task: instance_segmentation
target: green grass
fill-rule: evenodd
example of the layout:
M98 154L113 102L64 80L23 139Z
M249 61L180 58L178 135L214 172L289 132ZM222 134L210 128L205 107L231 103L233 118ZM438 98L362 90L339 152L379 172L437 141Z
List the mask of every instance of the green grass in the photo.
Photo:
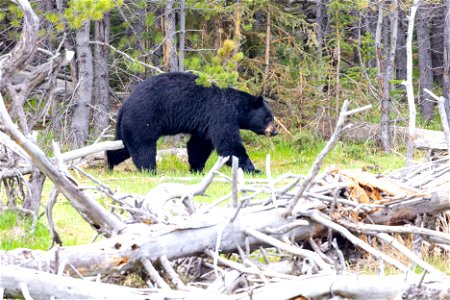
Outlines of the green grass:
M32 219L29 217L12 210L6 210L1 214L0 223L1 238L0 241L0 249L6 250L24 247L34 249L45 249L49 248L51 239L46 227L42 222L38 221L34 232L31 231L32 227Z
M299 174L307 174L316 158L327 142L309 132L300 132L292 136L282 135L272 138L263 137L247 132L241 133L249 155L257 168L264 172L259 175L247 175L248 178L265 178L265 168L266 156L270 153L272 177L276 177L288 172ZM137 172L131 161L127 161L111 172L106 172L102 167L90 169L86 171L111 188L126 193L144 195L159 183L168 182L177 182L185 184L193 184L199 182L203 175L199 174L190 174L188 163L173 155L166 155L158 164L158 170L157 175L153 175ZM379 173L404 166L404 158L396 154L385 154L380 152L379 148L372 144L360 144L345 142L339 142L326 158L322 169L333 164L337 168L348 168L357 169L368 165L376 167L370 169ZM36 249L47 249L51 243L50 235L46 228L46 216L40 218L34 235L28 234L31 220L8 211L1 214L0 229L1 249L6 250L21 247ZM63 241L64 245L73 245L89 243L94 237L95 233L64 197L60 196L54 210L53 214L57 230ZM199 201L211 202L216 198L227 193L230 189L229 184L217 182L208 187L207 196L195 198ZM95 186L92 182L82 175L74 174L82 186ZM217 154L213 153L206 165L205 170L209 170L217 160ZM52 185L47 181L44 190L44 203ZM225 166L221 170L225 175L230 176L231 171L229 167ZM158 142L159 149L164 148L166 144L164 140ZM186 176L194 179L186 182Z

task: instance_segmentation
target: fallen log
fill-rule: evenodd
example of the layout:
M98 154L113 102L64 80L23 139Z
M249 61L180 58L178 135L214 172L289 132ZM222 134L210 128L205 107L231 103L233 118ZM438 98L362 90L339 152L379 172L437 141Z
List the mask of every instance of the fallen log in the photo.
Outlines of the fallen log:
M430 195L425 195L422 197L418 197L407 200L397 202L397 203L388 204L367 216L364 221L368 223L372 222L376 224L388 224L390 225L403 224L407 221L413 220L417 215L425 213L439 213L444 211L450 209L450 191L448 187L446 189L442 189L435 192Z
M423 291L427 291L427 294L422 293L422 296L428 295L427 299L447 299L450 295L450 280L434 279L428 279L419 284L421 280L420 276L414 274L409 276L401 275L382 276L368 275L358 275L349 274L345 275L327 275L301 276L296 280L286 280L276 283L272 283L258 289L252 291L251 296L244 294L233 299L250 299L254 300L275 299L317 299L330 299L330 297L341 297L345 299L361 300L370 299L421 299L419 298L407 298L409 288L418 286Z
M446 142L444 131L426 130L428 129L415 128L415 132L414 147L418 149L431 149L444 150L448 149ZM356 123L342 134L342 139L358 142L365 142L369 140L373 140L378 141L381 128L380 125L364 122ZM390 126L390 135L395 142L399 143L406 144L408 139L408 128L401 126Z
M0 260L7 265L18 265L28 268L47 271L61 268L67 273L73 275L78 273L84 276L93 276L97 274L109 274L113 272L132 269L139 265L141 260L146 259L153 261L157 260L164 255L170 260L203 253L205 249L214 249L219 240L220 252L229 252L236 251L237 246L245 247L247 242L254 248L265 244L258 239L245 236L244 229L248 227L264 232L266 228L277 228L290 222L283 215L285 208L279 208L268 208L261 210L243 209L231 224L230 219L236 214L236 209L223 209L223 212L213 212L203 215L194 215L189 218L180 219L180 223L168 225L158 224L151 226L140 224L131 225L124 231L106 240L86 245L55 248L48 251L21 249L16 249L8 251L0 251ZM317 234L325 228L317 224L306 226L292 230L296 240L306 239ZM60 266L55 266L55 257L59 257ZM274 237L281 238L280 234ZM312 258L315 253L311 252Z
M426 294L428 299L447 299L450 295L450 280L428 276L422 281L419 275L414 274L404 275L379 276L371 275L324 275L302 276L292 279L268 284L250 292L239 293L234 295L221 295L197 288L189 287L184 290L158 289L153 288L139 289L83 280L15 266L0 266L2 277L0 288L4 290L4 295L8 298L21 298L25 293L34 299L49 299L53 297L60 299L183 299L220 299L237 300L292 299L298 297L313 299L326 298L338 296L349 299L392 299L396 297L404 300L412 291L419 290L423 298Z
M225 298L200 289L191 289L183 291L179 291L167 289L140 289L132 288L116 285L90 281L52 274L45 272L14 266L0 266L0 272L1 276L0 289L4 289L4 295L8 298L21 298L24 294L28 293L32 299L50 299L54 298L59 299L127 299L136 300L153 299L157 300L172 299L220 299Z

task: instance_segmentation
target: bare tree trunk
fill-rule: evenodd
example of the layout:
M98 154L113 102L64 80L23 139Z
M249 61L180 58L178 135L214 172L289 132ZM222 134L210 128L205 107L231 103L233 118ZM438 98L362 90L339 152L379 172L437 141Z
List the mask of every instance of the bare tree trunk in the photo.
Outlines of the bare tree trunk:
M388 91L389 91L386 69L387 69L385 65L387 63L383 58L382 36L383 32L384 14L384 2L380 1L378 5L378 16L375 40L376 56L377 62L378 84L380 88L381 92L382 99L381 106L381 129L380 138L382 145L383 151L390 151L391 146L390 143L389 127L390 123L389 113L390 99ZM384 43L386 46L386 41L384 38Z
M377 25L376 40L377 61L378 69L378 80L382 95L381 108L381 134L380 138L382 143L383 150L389 152L391 148L390 134L389 134L391 102L390 91L394 86L390 84L391 80L394 79L394 64L397 40L398 18L398 5L396 0L391 2L389 10L389 19L384 18L384 4L381 0L379 4L379 13ZM381 38L383 35L383 42L384 52L382 48ZM385 24L383 29L383 23Z
M397 42L396 49L395 61L396 79L401 80L406 80L406 72L407 74L406 66L407 62L406 61L406 33L407 29L404 22L398 22ZM399 19L402 20L406 19L404 10L399 7ZM398 85L397 88L401 88L401 85Z
M265 46L264 67L263 78L263 82L262 95L265 96L267 91L267 81L269 74L270 55L271 37L271 23L270 18L271 20L271 16L270 9L267 13L266 18L266 29Z
M233 55L234 55L239 51L242 37L241 36L241 32L240 27L241 29L242 9L242 5L240 0L234 0L236 7L233 22L234 20L234 27L233 40L235 44L235 49L234 47Z
M327 4L328 0L318 0L316 7L316 22L317 26L316 30L316 37L318 42L317 51L317 61L319 68L318 72L316 73L318 85L317 86L317 90L319 94L323 94L326 80L326 69L324 65L323 55L326 50L327 45L328 27L329 21L327 11ZM329 131L332 131L333 123L332 125L330 120L326 125ZM317 115L320 116L322 115L322 108L318 106L317 111Z
M109 100L110 96L109 83L109 48L107 45L109 44L110 22L110 17L109 13L106 13L103 19L95 22L95 36L94 38L96 42L104 43L106 45L95 44L94 49L94 112L93 116L94 132L97 137L109 124Z
M178 65L176 53L175 39L176 35L175 26L175 14L173 8L174 0L167 0L164 9L164 39L165 37L163 48L164 48L163 52L164 58L164 70L168 72L177 71L178 69Z
M406 159L406 165L409 166L412 164L414 148L415 132L416 115L416 111L414 97L413 84L413 80L412 76L413 70L412 46L414 23L418 2L419 1L415 0L410 12L408 28L407 41L407 79L405 85L407 92L409 115L408 138L407 150Z
M76 32L76 40L77 44L76 48L77 56L78 78L78 83L76 89L71 122L71 131L69 139L73 147L80 147L89 139L89 127L91 111L93 78L93 73L92 52L89 45L90 37L90 22L86 21Z
M444 106L447 116L447 120L450 127L450 0L444 0L445 8L444 34L444 59L443 82L443 93L445 100Z
M399 9L397 0L392 0L391 5L389 9L389 23L390 27L388 37L389 35L389 51L386 68L387 66L388 81L390 82L395 79L395 58L397 42L398 34ZM389 90L395 89L395 86L391 83L389 83Z
M432 14L430 28L431 26L430 40L432 67L433 72L434 80L440 87L443 82L443 44L444 46L443 37L443 24L445 19L444 11L440 5L434 7Z
M180 22L179 46L178 62L179 66L179 71L184 71L184 57L185 45L186 31L185 27L186 23L185 17L186 18L186 6L185 0L180 0L180 10L179 14Z
M39 169L35 168L34 167L30 177L28 186L29 190L29 194L25 197L24 201L23 208L28 209L32 211L37 214L39 210L41 202L43 186L45 181L46 177Z
M220 21L220 17L219 16L215 16L213 17L214 35L214 48L216 51L216 53L218 49L221 48L222 44L222 36L223 32Z
M430 33L429 27L431 10L430 5L423 3L422 0L417 11L416 24L417 47L419 56L420 84L419 105L423 119L428 122L434 118L434 104L431 100L429 95L423 90L426 89L433 90L433 78L431 54Z

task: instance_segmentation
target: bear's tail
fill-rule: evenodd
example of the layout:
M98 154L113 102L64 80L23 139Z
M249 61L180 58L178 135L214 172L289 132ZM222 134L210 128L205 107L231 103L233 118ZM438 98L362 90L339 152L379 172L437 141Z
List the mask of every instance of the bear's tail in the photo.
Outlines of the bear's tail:
M130 154L126 146L124 144L124 148L116 150L109 150L105 151L105 157L107 168L112 171L114 167L130 157ZM116 126L116 133L115 140L122 140L121 131L120 126L121 128L122 111L122 107L118 112Z

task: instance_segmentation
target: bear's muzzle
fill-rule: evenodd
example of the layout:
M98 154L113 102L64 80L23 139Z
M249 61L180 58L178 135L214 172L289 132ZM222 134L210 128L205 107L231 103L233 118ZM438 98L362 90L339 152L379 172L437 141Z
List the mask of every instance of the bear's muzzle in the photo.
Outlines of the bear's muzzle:
M264 131L265 135L270 136L276 136L278 133L278 131L273 122L271 122L265 129Z

